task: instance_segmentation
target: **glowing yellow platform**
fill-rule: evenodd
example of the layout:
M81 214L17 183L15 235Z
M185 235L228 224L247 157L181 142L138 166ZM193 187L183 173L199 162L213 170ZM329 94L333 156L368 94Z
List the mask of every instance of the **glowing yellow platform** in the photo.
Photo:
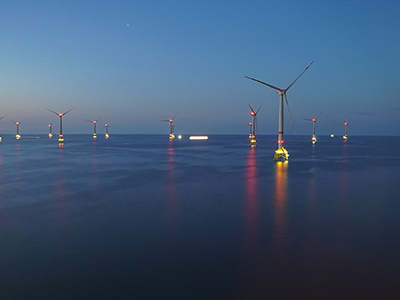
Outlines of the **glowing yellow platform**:
M274 159L274 161L278 161L280 158L284 161L287 161L289 156L288 152L283 146L282 148L278 148L275 152Z

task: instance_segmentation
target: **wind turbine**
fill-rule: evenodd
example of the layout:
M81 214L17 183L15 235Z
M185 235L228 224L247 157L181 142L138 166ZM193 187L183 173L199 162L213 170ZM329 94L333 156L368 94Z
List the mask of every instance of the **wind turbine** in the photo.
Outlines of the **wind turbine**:
M252 122L250 122L248 123L249 127L249 142L252 138Z
M347 141L348 137L347 138L348 132L348 122L347 122L343 119L345 127L345 133L343 137L344 140Z
M285 101L286 106L291 123L294 132L296 136L296 134L292 120L286 96L286 93L290 88L304 73L311 65L313 63L312 61L299 76L285 89L278 88L272 85L256 79L246 76L245 77L251 80L258 82L276 90L276 91L280 96L279 115L278 144L278 148L275 152L274 159L276 162L281 157L284 161L288 160L289 155L287 150L284 148L283 131L284 118L283 107L283 102Z
M93 120L85 120L91 123L93 123L94 127L93 138L95 140L97 139L96 126L96 125L98 121L101 117L96 120L91 121Z
M19 128L20 122L16 121L18 122L11 120L12 122L16 124L17 130L16 136L15 136L18 141L21 137L21 135L19 133Z
M75 108L75 107L63 113L58 113L54 111L47 108L44 108L47 110L57 115L58 117L59 115L60 121L60 130L59 137L58 141L60 145L64 144L64 140L62 130L62 117Z
M107 122L105 125L106 130L105 137L107 140L109 138L108 127L109 126Z
M4 118L4 117L8 115L5 115L1 117L0 116L0 120ZM0 143L2 141L2 137L0 135Z
M312 140L312 144L315 144L317 140L316 136L315 135L315 130L316 122L321 114L322 114L322 110L319 115L316 119L312 119L304 118L305 120L312 121L313 123L313 131Z
M170 124L170 131L169 140L172 141L173 141L175 137L174 130L174 123L173 123L175 116L176 118L177 112L174 117L172 119L166 120L161 120L159 121L165 122L169 122Z
M52 123L51 123L48 125L49 129L49 134L48 135L49 139L51 139L53 135L52 132Z
M252 120L251 125L252 123L251 132L251 138L250 143L251 147L255 147L257 144L255 137L256 128L256 126L258 130L257 117L257 115L261 107L261 104L257 111L253 111L255 110L249 105L251 111L250 115L252 116Z

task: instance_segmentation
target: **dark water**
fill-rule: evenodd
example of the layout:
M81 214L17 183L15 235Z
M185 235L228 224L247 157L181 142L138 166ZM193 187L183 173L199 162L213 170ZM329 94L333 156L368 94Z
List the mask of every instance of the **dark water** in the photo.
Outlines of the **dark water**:
M289 163L273 163L276 136L260 136L257 148L250 149L246 136L210 136L209 141L189 141L187 136L170 144L164 135L113 135L106 141L102 135L96 143L87 135L66 136L65 147L58 147L56 139L24 137L17 142L12 136L4 136L0 146L0 299L400 299L400 137L350 137L346 144L340 138L320 137L316 146L311 146L310 137L287 138L286 145L290 155Z

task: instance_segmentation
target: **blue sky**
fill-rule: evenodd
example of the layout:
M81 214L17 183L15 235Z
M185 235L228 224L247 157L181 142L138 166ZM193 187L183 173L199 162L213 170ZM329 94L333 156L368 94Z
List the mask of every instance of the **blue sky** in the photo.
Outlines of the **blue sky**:
M100 119L99 123L110 123L110 133L168 133L168 124L158 121L175 116L176 133L205 134L219 133L234 134L247 133L246 125L250 120L248 104L254 107L262 106L258 116L259 134L276 134L278 126L278 109L279 97L274 90L244 78L245 74L282 88L289 85L311 61L315 62L286 94L297 134L311 134L312 124L303 119L316 117L323 110L317 125L319 134L344 134L343 119L350 121L348 134L375 135L400 135L400 41L398 37L400 26L400 1L276 1L60 1L15 1L1 1L0 8L0 115L9 114L0 123L0 133L14 133L16 127L10 120L21 121L21 133L47 133L47 123L54 123L54 131L58 132L58 118L43 107L62 112L76 106L65 118L63 125L64 133L90 133L93 126L84 119ZM285 114L285 134L293 134L287 114Z

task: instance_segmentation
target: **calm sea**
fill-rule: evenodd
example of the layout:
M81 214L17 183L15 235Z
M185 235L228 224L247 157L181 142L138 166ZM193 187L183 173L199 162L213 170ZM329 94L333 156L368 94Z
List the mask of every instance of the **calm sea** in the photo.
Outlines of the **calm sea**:
M400 137L372 137L350 136L346 143L339 137L320 137L313 147L310 136L287 137L285 142L290 155L289 163L274 163L273 158L277 136L259 136L257 148L250 148L246 135L211 135L208 141L190 141L187 136L169 143L167 135L112 135L107 141L101 134L96 142L88 135L66 135L64 147L58 147L56 137L50 140L44 136L24 136L18 141L10 135L4 135L0 147L0 299L400 299Z

